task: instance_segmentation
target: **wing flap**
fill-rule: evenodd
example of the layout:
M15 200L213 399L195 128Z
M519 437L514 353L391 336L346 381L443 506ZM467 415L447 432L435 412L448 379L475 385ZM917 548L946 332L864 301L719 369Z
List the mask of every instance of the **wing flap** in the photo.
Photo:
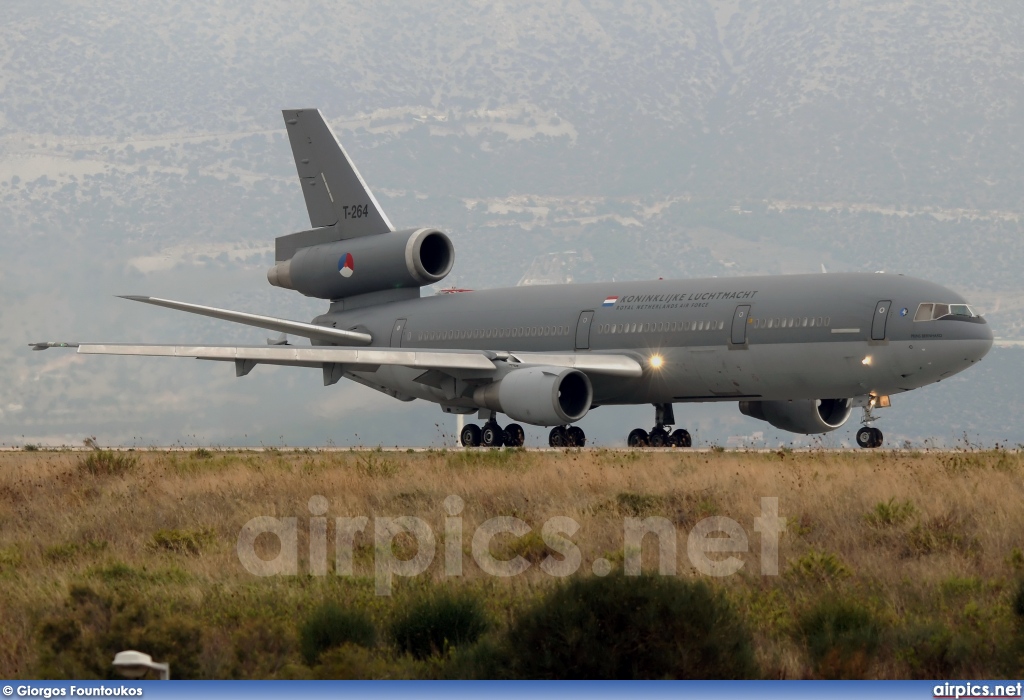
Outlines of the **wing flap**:
M642 365L635 359L626 355L612 355L571 353L573 354L514 352L508 354L508 359L527 365L542 365L572 368L588 373L610 376L629 377L638 377L642 375L643 371Z
M275 345L267 346L153 345L141 344L40 342L29 344L35 351L53 347L78 348L79 354L97 354L131 356L159 356L311 367L333 364L369 367L384 365L437 370L449 373L482 372L486 376L496 370L495 360L524 365L566 367L592 374L634 378L643 375L642 365L632 356L611 354L548 353L416 350L385 348L300 347Z

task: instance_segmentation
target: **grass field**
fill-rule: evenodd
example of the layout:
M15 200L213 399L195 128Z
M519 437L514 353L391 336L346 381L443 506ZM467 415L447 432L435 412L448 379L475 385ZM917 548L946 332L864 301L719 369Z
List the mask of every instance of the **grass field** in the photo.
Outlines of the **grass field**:
M755 675L765 677L996 677L1024 673L1024 455L1007 451L778 453L603 451L254 452L198 450L170 452L5 452L0 462L0 677L107 676L114 652L133 646L171 663L174 677L463 677L501 675L582 676L589 671L570 662L537 672L528 630L580 646L575 658L599 658L618 633L640 635L629 653L638 658L659 644L749 642L754 665L737 669L626 664L612 675ZM256 576L245 568L237 550L242 527L257 517L295 518L296 565L283 575ZM705 555L712 561L734 556L743 567L728 577L704 575L688 550L689 535L710 517L730 518L748 540L738 551ZM619 575L639 553L625 544L626 519L663 518L676 535L674 576L657 575L672 559L654 534L643 539L641 580ZM497 516L525 522L522 535L498 534L482 547L496 561L522 557L527 570L505 578L486 573L473 549L480 524ZM778 575L767 574L758 524L764 498L775 498L786 527L779 540ZM584 625L565 602L568 582L586 583L611 570L604 593L572 592L590 617ZM614 632L608 619L625 614L608 597L622 581L643 599ZM386 518L420 517L437 541L431 560L418 538ZM267 533L254 539L253 552L262 560L287 563L287 546ZM389 595L381 595L383 564L427 567L417 576L394 575ZM698 627L705 593L725 607L710 629ZM368 523L347 546L334 518L361 517ZM644 631L655 608L691 627ZM556 632L537 623L553 605L560 607ZM574 520L579 530L568 532L558 517ZM562 531L542 533L549 520Z

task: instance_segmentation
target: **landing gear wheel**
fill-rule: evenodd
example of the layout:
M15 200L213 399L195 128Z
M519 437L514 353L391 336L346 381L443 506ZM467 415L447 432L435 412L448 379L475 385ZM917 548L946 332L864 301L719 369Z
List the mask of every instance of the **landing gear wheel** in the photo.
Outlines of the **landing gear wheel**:
M668 435L664 429L656 427L649 433L649 445L656 448L665 447L667 443Z
M684 448L688 448L692 446L692 440L690 435L686 429L676 429L669 438L675 440L675 446Z
M465 447L476 447L480 445L481 437L481 430L479 426L475 424L466 424L463 429L460 436L461 444Z
M637 428L630 432L626 442L629 447L645 447L649 445L649 437L646 430Z
M567 446L569 438L565 427L561 426L557 426L552 428L549 434L549 446L553 448L562 448Z
M882 441L882 433L877 429L864 426L856 433L856 441L859 447L864 448L875 448L881 445Z
M501 447L504 443L504 432L500 426L494 422L487 422L481 430L481 445L485 447Z
M521 425L513 423L509 425L505 428L505 432L508 437L505 442L506 446L517 447L522 447L525 441L525 432Z
M586 438L585 433L579 426L569 426L566 431L568 440L568 446L573 447L584 447L586 443Z

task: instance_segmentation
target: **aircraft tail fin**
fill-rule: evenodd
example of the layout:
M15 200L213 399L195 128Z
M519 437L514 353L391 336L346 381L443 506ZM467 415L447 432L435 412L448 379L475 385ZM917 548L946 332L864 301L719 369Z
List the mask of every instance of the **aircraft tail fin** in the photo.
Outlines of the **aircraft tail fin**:
M321 229L317 237L321 242L342 240L393 231L394 228L351 160L318 109L283 110L283 115L311 223L314 229Z

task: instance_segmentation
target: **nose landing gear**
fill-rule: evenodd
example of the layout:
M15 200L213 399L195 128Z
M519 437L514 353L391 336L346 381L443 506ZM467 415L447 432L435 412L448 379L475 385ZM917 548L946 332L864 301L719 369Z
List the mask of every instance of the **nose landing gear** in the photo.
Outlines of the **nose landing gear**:
M872 449L880 447L883 444L884 438L882 431L869 425L870 423L875 421L876 417L872 413L873 405L873 401L864 406L864 414L861 420L863 427L859 429L856 435L856 441L859 447L867 449Z
M856 440L859 447L864 448L875 448L880 447L883 443L884 438L882 432L876 428L866 426L857 431Z

